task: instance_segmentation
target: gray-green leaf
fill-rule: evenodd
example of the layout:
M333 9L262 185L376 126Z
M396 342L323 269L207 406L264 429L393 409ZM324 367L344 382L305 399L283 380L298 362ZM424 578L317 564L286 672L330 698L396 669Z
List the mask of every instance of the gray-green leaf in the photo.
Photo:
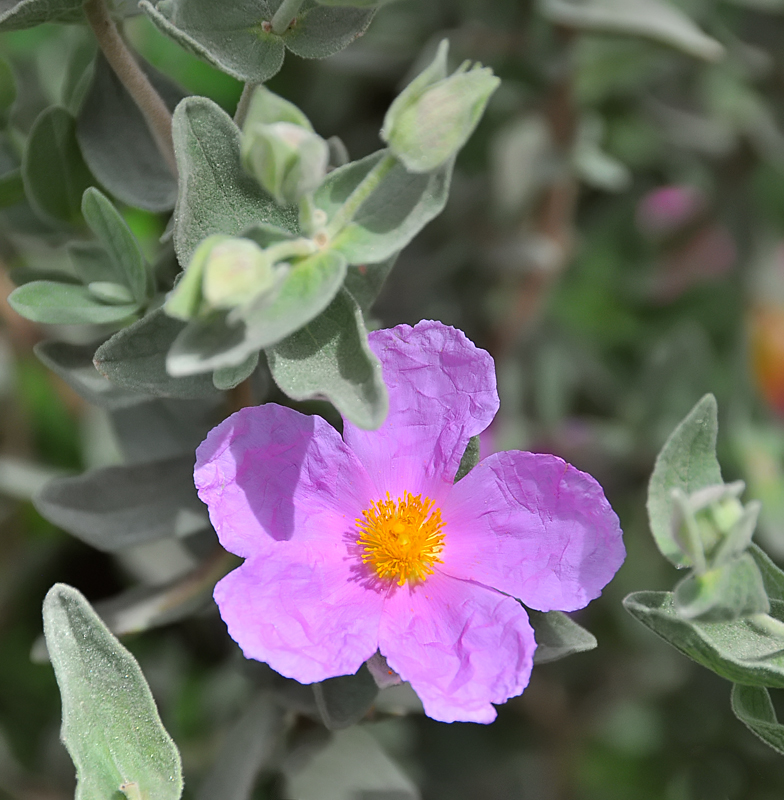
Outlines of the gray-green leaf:
M43 517L99 550L114 552L149 541L176 536L186 536L210 526L206 510L197 497L192 478L193 455L187 455L149 463L110 467L91 471L79 476L52 479L34 498L34 504Z
M188 377L174 377L166 371L166 355L172 344L185 327L183 323L168 316L159 308L137 322L121 330L104 343L95 353L94 363L99 372L118 386L159 397L190 399L213 396L217 394L210 375L200 375Z
M724 48L718 41L704 33L691 19L667 0L540 0L541 12L550 20L564 26L590 31L631 35L648 38L678 49L694 57L709 61L717 61L724 55Z
M675 607L672 593L664 592L642 591L628 595L624 601L624 606L632 615L681 652L724 678L746 684L784 688L784 633L777 633L770 628L782 626L784 618L784 601L771 600L771 625L764 625L754 618L747 618L726 622L701 622L680 618Z
M266 351L272 376L282 391L297 401L323 396L332 402L344 418L365 429L376 429L384 422L388 407L388 397L381 373L381 366L369 347L361 311L349 293L343 290L335 298L328 308L303 328Z
M170 348L166 367L172 375L191 375L224 367L241 365L253 352L272 346L309 322L327 307L340 289L346 273L346 263L341 254L327 250L302 260L289 270L276 290L267 293L245 306L233 309L228 316L218 314L207 320L193 319Z
M279 71L282 66L286 47L299 56L307 58L324 58L343 49L366 30L374 14L374 9L350 8L329 8L318 5L314 0L305 0L292 25L280 37L271 31L268 25L281 0L225 0L221 5L221 25L215 25L215 9L213 0L141 0L141 8L161 31L175 40L185 49L239 80L252 83L264 83Z
M128 391L113 384L97 371L93 363L94 346L75 345L58 341L45 341L35 345L34 351L41 362L54 372L82 397L91 403L105 408L112 409L138 404L148 398L144 394Z
M597 647L596 638L588 631L575 622L567 615L560 611L540 612L527 609L531 624L534 629L537 646L534 656L534 664L540 664L552 662L573 654L587 651Z
M87 223L118 267L118 271L137 303L142 304L152 292L152 276L138 242L125 221L108 198L92 186L85 191L82 202L82 212Z
M764 687L733 684L731 696L731 706L735 716L747 726L749 730L778 752L784 754L784 725L778 722L768 690Z
M330 730L343 729L360 721L372 706L378 694L379 688L367 667L363 664L356 674L332 678L313 685L316 704L324 724Z
M240 133L231 118L211 100L201 97L187 98L178 105L173 118L173 136L180 176L179 192L175 213L174 242L180 264L186 267L199 243L211 234L238 235L255 224L262 223L293 232L297 231L297 211L278 207L274 201L242 167L240 160Z
M28 199L33 207L46 218L77 224L81 217L81 201L83 193L94 181L83 157L76 136L74 118L63 107L53 106L43 111L34 122L25 148L22 166L22 174Z
M722 483L720 467L715 453L718 428L716 399L710 394L703 397L669 437L657 458L649 485L647 506L650 525L656 543L662 554L678 567L690 566L689 560L682 551L673 533L673 502L671 494L673 489L680 489L687 495L708 486Z
M307 759L293 757L283 766L287 788L285 796L305 800L355 800L359 797L393 797L397 800L418 800L420 794L409 778L391 760L372 736L359 725L335 732L326 747Z
M61 736L76 766L78 780L75 800L107 800L122 796L122 786L136 784L139 796L159 800L178 800L182 792L181 762L178 750L161 723L152 695L136 660L113 636L77 590L64 584L56 584L47 593L43 607L44 629L47 645L61 693L63 710Z
M47 22L73 23L84 20L82 10L83 0L0 0L0 31L11 31L34 27Z
M76 134L86 161L93 173L112 194L124 202L137 207L156 212L169 210L174 206L177 194L177 182L154 140L145 120L135 103L103 56L98 54L90 86L80 106L76 124ZM141 64L152 83L172 111L183 96L183 92L166 78L147 65Z
M26 283L14 290L8 298L10 304L17 313L34 322L52 324L98 324L116 322L126 319L138 309L138 304L134 302L123 304L107 304L98 299L84 286L45 280Z
M396 163L385 175L376 189L358 209L352 220L334 240L331 246L344 254L350 264L373 264L384 261L402 250L424 226L442 211L447 199L454 163L451 159L447 164L432 173L422 174L409 173L402 164ZM369 172L388 152L380 151L357 162L353 162L330 173L315 195L315 203L331 219Z
M455 483L459 481L473 469L480 460L480 439L478 435L470 438L462 457L456 474L454 480Z

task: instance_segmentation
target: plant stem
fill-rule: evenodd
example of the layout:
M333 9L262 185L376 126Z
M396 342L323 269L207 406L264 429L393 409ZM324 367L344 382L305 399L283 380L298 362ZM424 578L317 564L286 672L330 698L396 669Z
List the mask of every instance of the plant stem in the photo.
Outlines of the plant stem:
M178 175L172 137L172 119L170 111L145 74L126 45L109 14L104 0L86 0L84 7L85 14L103 53L112 68L140 110L157 145L173 174Z
M375 190L386 175L397 163L396 159L387 152L366 176L362 182L358 185L337 212L329 224L326 231L330 239L334 238L353 218L360 207Z
M234 118L235 124L240 128L242 128L248 113L253 92L258 84L247 82L244 87L236 108Z
M281 4L271 20L272 30L274 33L280 35L286 31L296 16L305 0L284 0Z

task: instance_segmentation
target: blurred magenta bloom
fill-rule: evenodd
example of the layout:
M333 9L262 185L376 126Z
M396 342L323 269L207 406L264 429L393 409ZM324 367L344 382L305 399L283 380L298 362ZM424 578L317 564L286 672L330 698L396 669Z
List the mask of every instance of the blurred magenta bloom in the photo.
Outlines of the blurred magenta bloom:
M618 521L597 481L556 457L514 451L489 455L455 485L454 479L469 439L487 428L499 406L493 360L458 331L433 321L371 333L369 343L381 362L390 397L390 413L379 431L360 430L346 420L343 437L323 420L272 404L242 409L216 427L198 449L195 481L223 547L247 560L217 584L214 595L228 629L247 657L266 662L275 670L304 684L353 673L379 650L390 667L413 686L429 716L442 721L491 722L497 714L493 706L521 693L528 684L536 642L522 602L533 609L573 611L597 597L622 563L625 554Z
M675 233L686 225L695 220L697 216L705 210L707 204L704 194L695 187L687 185L672 185L658 188L646 194L640 201L637 208L636 219L639 230L649 236L662 237Z

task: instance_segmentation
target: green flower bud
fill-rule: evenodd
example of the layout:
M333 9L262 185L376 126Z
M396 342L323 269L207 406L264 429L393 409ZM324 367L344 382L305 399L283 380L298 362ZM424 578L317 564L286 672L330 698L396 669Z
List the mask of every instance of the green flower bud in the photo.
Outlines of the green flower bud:
M449 42L443 39L433 62L394 100L387 113L381 133L382 139L388 144L392 153L410 172L423 173L435 170L456 154L472 134L482 115L489 99L501 82L490 69L464 62L455 73L447 77L446 64Z
M246 127L242 141L242 157L244 166L281 205L290 205L296 203L303 196L314 191L322 183L327 171L329 151L326 141L308 129L292 122L281 121L269 124L257 123Z
M229 309L243 304L272 289L275 283L275 272L272 261L265 250L253 241L243 238L214 235L204 240L195 251L190 263L165 303L165 312L171 316L186 320L214 309Z

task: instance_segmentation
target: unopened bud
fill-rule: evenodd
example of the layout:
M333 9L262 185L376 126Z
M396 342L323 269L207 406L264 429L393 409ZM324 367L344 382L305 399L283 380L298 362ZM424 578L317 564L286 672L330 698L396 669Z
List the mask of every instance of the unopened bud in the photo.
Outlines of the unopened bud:
M204 240L195 251L190 263L166 301L165 310L171 316L186 320L214 309L229 309L245 303L272 288L275 281L275 273L271 261L264 250L251 240L243 238L214 235Z
M501 82L490 69L464 62L455 73L447 77L446 68L448 41L443 40L433 61L395 100L388 110L380 136L389 146L392 153L411 172L421 173L433 171L445 163L460 150L475 129L490 97Z

